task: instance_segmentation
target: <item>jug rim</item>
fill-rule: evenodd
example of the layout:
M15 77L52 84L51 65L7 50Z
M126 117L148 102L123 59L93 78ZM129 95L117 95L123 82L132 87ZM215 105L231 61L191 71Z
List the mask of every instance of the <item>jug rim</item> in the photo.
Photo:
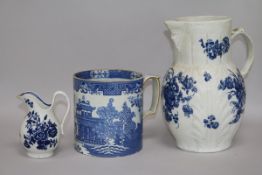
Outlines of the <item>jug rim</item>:
M186 16L178 17L174 20L177 22L188 23L204 23L221 22L228 22L232 20L232 18L227 16L216 16L208 15L206 16Z
M24 92L20 94L17 96L18 98L24 96L22 95L28 94L32 95L45 105L44 107L49 107L52 105L48 103L44 102L46 101L43 101L42 97L41 99L40 96L36 93L31 91L28 91Z
M74 80L78 80L91 82L102 83L118 83L131 82L143 79L144 77L144 75L140 72L135 71L126 69L117 69L104 68L100 69L95 69L85 70L74 73L73 78ZM81 77L81 74L87 74L95 71L113 71L121 73L121 72L130 73L130 74L132 73L136 75L138 77L126 78L117 77L111 78L113 77L106 77L103 79L107 79L107 81L103 80L98 80L103 78L86 77ZM114 80L114 78L122 78L120 79L122 80Z

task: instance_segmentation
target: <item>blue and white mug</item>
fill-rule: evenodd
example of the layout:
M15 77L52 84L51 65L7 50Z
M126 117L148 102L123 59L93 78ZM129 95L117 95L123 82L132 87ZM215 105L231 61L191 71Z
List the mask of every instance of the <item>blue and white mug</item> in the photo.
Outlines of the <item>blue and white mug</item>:
M141 73L127 70L90 70L88 71L79 72L74 75L74 97L75 135L75 149L82 154L89 154L101 157L112 157L129 155L139 151L142 147L143 118L156 113L160 95L160 84L159 77L153 76L144 77ZM147 80L152 80L153 94L151 106L149 110L143 113L143 85Z

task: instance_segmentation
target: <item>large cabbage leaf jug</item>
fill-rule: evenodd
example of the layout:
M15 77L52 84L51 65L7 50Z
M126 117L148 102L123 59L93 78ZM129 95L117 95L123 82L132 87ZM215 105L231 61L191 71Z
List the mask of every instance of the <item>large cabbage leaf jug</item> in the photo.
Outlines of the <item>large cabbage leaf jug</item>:
M193 17L180 17L173 21L164 22L171 33L171 38L174 44L174 62L172 66L165 75L162 90L163 108L168 126L176 141L177 146L184 150L198 152L214 152L224 150L231 146L232 140L239 127L245 107L246 95L244 79L249 71L253 62L253 48L252 43L249 37L242 28L237 28L232 30L232 21L230 17L216 16L197 16ZM232 41L237 35L242 35L247 47L247 60L243 68L239 70L232 61Z

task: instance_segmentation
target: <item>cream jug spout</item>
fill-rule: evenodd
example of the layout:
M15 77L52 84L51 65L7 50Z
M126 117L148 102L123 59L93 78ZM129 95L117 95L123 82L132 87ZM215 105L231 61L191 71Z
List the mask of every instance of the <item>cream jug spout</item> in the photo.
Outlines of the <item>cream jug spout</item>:
M18 99L22 100L26 104L29 109L33 109L37 107L44 109L45 109L51 106L51 105L46 103L36 94L32 92L24 92L17 96Z

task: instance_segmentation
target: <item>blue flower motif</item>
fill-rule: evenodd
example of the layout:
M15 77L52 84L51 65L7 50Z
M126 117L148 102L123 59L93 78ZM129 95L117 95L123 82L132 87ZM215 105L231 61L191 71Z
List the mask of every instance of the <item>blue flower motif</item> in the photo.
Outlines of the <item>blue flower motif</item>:
M189 117L193 114L193 110L189 104L190 101L194 95L198 91L196 85L195 87L196 82L193 78L187 75L183 75L182 71L176 74L175 74L173 69L171 67L168 72L165 79L165 84L163 87L163 95L165 102L165 106L164 104L163 110L165 113L165 117L168 122L174 121L177 125L179 120L178 117L178 112L176 113L172 112L175 108L179 108L180 104L183 106L181 106L185 116Z
M181 99L182 95L182 93L180 93L176 92L176 89L177 85L170 85L172 86L167 86L167 87L163 89L164 96L167 108L170 110L174 107L179 107L179 103Z
M208 118L203 120L204 126L208 128L209 129L217 129L219 126L219 124L216 120L215 122L216 119L214 115L211 115L207 117Z
M191 114L193 114L193 109L187 104L182 106L184 107L182 109L185 115L185 116L190 117Z
M182 79L181 84L184 86L182 88L185 90L189 90L193 88L195 82L192 77L188 77L188 75L187 75Z
M213 120L215 120L215 116L214 115L210 115L209 117L208 115L208 119L212 121Z
M232 102L229 102L233 105L232 112L233 114L234 112L234 118L233 120L229 122L229 124L233 124L238 122L241 116L241 115L244 111L244 107L246 98L246 94L245 89L243 78L238 70L237 74L236 74L231 71L230 70L231 74L223 80L221 80L219 86L218 84L218 89L221 90L228 90L228 94L227 98Z
M41 131L37 131L37 133L35 133L35 135L34 139L38 141L41 140L45 140L49 137L48 136L46 131L39 130Z
M212 77L209 73L205 72L203 76L204 76L204 79L207 83L207 81L211 80Z
M46 150L47 149L47 145L51 144L50 143L50 141L48 140L38 140L37 143L37 149L42 150Z
M49 127L48 133L48 137L49 135L52 139L53 138L57 135L57 128L55 127Z
M227 53L230 47L229 36L228 38L227 36L223 38L221 43L217 40L213 41L212 39L207 39L206 44L201 38L199 41L201 46L204 50L204 54L205 52L209 58L209 59L213 60L217 58L217 56L223 57L221 56L226 53Z
M25 135L24 136L24 146L29 149L32 145L36 144L36 148L41 150L45 150L49 147L55 147L57 143L57 139L55 138L57 135L57 125L53 122L50 121L50 119L47 123L47 115L45 116L43 121L40 121L40 117L39 116L36 112L33 111L28 113L28 118L26 121L27 134Z

